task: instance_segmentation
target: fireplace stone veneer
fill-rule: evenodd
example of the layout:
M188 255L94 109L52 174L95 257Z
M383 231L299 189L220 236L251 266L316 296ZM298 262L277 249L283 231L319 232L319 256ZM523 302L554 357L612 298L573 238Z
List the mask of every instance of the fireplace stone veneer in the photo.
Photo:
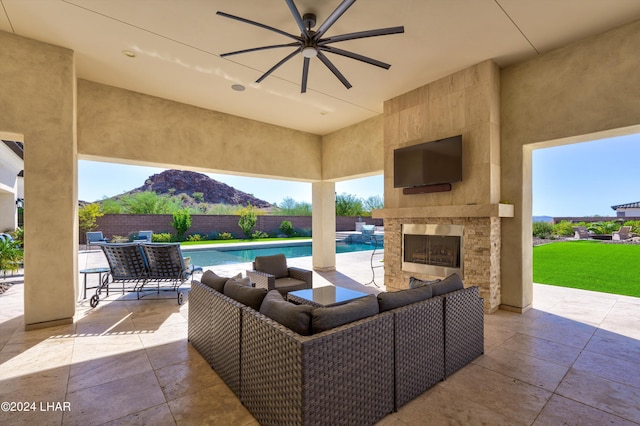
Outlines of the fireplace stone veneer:
M465 286L478 286L485 305L485 312L490 313L498 309L501 302L500 297L500 280L501 222L500 217L453 217L385 218L385 284L388 290L407 289L410 276L422 279L444 278L444 275L430 275L425 273L403 270L403 236L402 231L403 225L453 225L460 226L463 230L462 234L461 261Z

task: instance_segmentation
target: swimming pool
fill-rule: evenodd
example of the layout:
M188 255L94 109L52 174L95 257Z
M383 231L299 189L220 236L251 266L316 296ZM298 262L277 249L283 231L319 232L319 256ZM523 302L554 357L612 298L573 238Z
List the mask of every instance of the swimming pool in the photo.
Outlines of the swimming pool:
M263 256L283 253L288 258L303 257L312 255L312 247L311 242L304 242L304 243L292 245L281 245L265 247L257 247L255 246L248 248L229 247L213 249L209 248L203 249L183 249L183 255L191 258L191 264L202 266L212 266L239 263L252 262L256 256ZM369 243L352 243L336 242L336 253L343 253L372 250L374 249L374 245ZM380 239L378 242L378 248L382 248L383 243Z

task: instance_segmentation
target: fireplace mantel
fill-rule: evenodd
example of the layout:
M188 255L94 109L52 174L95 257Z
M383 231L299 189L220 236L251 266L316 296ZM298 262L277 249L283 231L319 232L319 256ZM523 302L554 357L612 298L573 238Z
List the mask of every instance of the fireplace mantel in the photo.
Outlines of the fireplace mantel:
M503 204L480 204L458 205L441 206L415 207L389 208L372 210L372 218L402 218L425 217L514 217L514 206L511 204Z

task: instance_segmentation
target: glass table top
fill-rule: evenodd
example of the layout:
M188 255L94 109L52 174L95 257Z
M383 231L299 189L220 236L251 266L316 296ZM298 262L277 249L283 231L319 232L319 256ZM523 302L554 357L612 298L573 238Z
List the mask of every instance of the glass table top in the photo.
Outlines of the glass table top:
M298 290L287 293L296 298L303 299L318 305L327 306L342 304L351 300L367 296L369 294L341 287L332 286L330 285L310 289Z

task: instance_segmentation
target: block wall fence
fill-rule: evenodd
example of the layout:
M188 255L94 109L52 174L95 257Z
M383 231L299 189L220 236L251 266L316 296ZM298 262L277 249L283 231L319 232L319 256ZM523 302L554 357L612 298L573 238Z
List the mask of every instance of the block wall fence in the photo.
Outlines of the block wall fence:
M125 237L143 230L150 230L156 233L166 233L175 234L175 229L171 226L172 214L162 215L108 214L98 218L96 231L102 231L104 236L109 239L116 235ZM236 215L191 215L192 223L186 235L197 233L206 235L212 232L222 233L227 232L237 237L244 237L238 223L240 216ZM284 216L258 215L255 229L272 235L279 232L278 229L283 220L290 221L295 229L312 229L312 216ZM336 221L336 231L354 231L359 217L353 217L337 216ZM383 220L363 216L361 221L378 226L383 226ZM81 231L80 236L80 241L84 244L85 236Z

